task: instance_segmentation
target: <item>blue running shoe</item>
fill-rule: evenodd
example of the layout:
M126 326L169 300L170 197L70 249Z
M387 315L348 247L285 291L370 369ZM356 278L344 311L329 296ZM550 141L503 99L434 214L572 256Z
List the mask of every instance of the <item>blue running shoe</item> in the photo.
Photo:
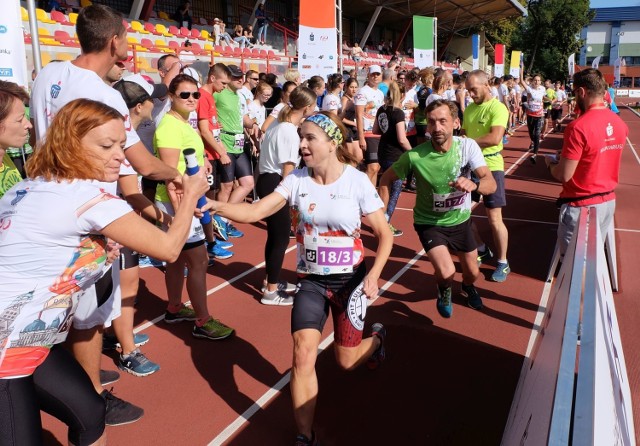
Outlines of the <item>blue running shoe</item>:
M508 263L506 263L498 262L496 268L493 273L491 277L491 280L497 282L504 282L510 272L510 268Z
M139 263L139 267L141 268L152 267L161 267L166 266L166 263L150 257L146 256L140 256Z
M207 244L207 252L210 258L221 259L227 259L233 256L233 252L227 250L221 247L219 243L213 244Z
M125 356L120 355L118 362L118 368L131 374L140 377L147 376L156 372L160 369L159 365L151 361L138 349Z
M452 314L453 307L452 306L452 291L451 287L448 287L443 290L440 289L440 287L437 287L438 291L438 297L436 303L437 309L440 315L445 318L450 318Z
M240 238L244 236L244 233L238 229L230 223L227 223L227 231L228 237L235 238Z
M227 250L233 247L234 245L232 242L228 241L217 240L216 243L216 245L222 248Z
M224 241L228 241L227 224L221 217L217 215L213 215L212 222L214 231L219 238Z
M509 141L506 135L503 138L502 142L504 146L505 145L508 144Z

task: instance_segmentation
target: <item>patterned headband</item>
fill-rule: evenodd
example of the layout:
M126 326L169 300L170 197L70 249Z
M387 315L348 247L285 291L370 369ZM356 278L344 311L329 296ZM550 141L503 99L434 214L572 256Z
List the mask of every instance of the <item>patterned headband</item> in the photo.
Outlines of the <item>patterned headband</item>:
M336 123L332 119L325 115L321 113L317 113L305 119L307 121L312 122L317 125L338 145L342 144L344 138L342 132Z

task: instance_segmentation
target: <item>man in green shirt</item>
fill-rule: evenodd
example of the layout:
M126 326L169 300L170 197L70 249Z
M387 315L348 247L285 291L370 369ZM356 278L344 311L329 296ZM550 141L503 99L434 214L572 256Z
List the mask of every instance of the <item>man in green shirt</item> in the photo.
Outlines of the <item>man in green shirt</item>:
M235 65L227 65L231 74L230 81L226 88L220 92L213 95L218 113L218 121L222 128L220 138L228 156L217 160L217 171L220 172L221 180L220 190L217 197L218 201L233 203L241 203L254 187L254 179L250 157L244 152L245 138L244 127L250 128L255 122L248 121L248 115L243 115L240 101L245 99L237 93L243 86L243 72ZM229 237L242 237L244 234L232 225L228 224L226 229ZM237 178L238 186L234 189L234 182ZM223 164L222 160L229 161Z
M482 149L482 153L496 183L497 187L495 193L483 195L483 200L492 232L498 260L497 266L491 277L493 281L504 282L511 271L507 259L508 233L502 217L502 209L506 204L504 162L501 152L503 148L503 137L508 124L509 112L503 103L492 97L486 73L480 70L474 70L468 76L466 82L466 88L473 102L465 109L463 123L463 131L466 136L475 140ZM478 245L478 264L492 257L492 251L485 246L474 224L474 231ZM472 198L475 202L480 200L480 194L472 194Z
M435 270L438 293L436 307L441 316L448 318L452 313L452 287L455 268L450 252L454 251L460 260L462 271L462 294L467 297L469 307L479 310L483 307L482 300L473 284L479 275L476 245L471 228L471 206L470 193L474 191L488 195L495 191L496 185L477 144L472 139L453 137L453 129L459 127L458 108L453 102L439 99L426 106L427 130L433 138L403 154L385 173L380 182L379 194L386 206L389 199L389 187L393 181L405 178L409 171L413 171L416 181L416 203L414 209L414 225L427 255ZM477 181L471 181L471 172L475 173Z

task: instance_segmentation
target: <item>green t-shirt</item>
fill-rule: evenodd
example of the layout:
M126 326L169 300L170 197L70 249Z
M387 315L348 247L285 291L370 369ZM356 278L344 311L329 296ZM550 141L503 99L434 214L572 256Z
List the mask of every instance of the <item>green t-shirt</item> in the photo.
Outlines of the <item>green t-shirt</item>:
M204 164L204 145L200 136L189 123L181 121L171 114L166 113L160 122L154 134L153 142L155 155L159 158L159 153L158 148L168 148L181 151L187 148L195 148L198 165L202 167ZM157 186L155 200L162 202L170 202L165 183L161 183ZM186 169L186 163L183 155L179 155L177 169L180 173L184 173Z
M240 106L240 99L239 95L231 90L228 87L220 92L213 95L215 100L218 113L218 120L222 128L221 139L228 153L238 154L243 152L243 144L240 143L244 140L242 116Z
M18 170L12 165L11 165L7 155L5 154L6 161L0 160L0 198L14 185L23 180Z
M494 97L493 99L478 105L472 101L465 109L463 123L462 127L468 137L474 139L484 136L490 133L491 127L500 126L506 129L509 115L509 113L505 105ZM500 152L503 150L503 144L501 139L498 145L482 148L482 152L485 157L487 165L491 171L504 171L504 161Z
M426 142L403 154L392 166L397 176L404 179L409 171L413 171L416 181L416 203L414 209L414 223L439 226L453 226L463 223L469 219L471 214L471 203L470 194L455 190L449 184L461 176L469 178L472 171L486 165L485 161L479 146L475 141L469 138L454 137L453 146L445 153L440 153L434 149L431 141Z

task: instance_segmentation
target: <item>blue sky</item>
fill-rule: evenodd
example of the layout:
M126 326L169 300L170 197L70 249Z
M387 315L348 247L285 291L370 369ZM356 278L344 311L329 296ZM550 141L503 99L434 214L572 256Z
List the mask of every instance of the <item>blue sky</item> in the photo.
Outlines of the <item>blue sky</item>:
M591 8L598 8L611 7L613 6L611 0L591 0L590 3ZM640 6L640 0L615 0L615 7L636 6Z

